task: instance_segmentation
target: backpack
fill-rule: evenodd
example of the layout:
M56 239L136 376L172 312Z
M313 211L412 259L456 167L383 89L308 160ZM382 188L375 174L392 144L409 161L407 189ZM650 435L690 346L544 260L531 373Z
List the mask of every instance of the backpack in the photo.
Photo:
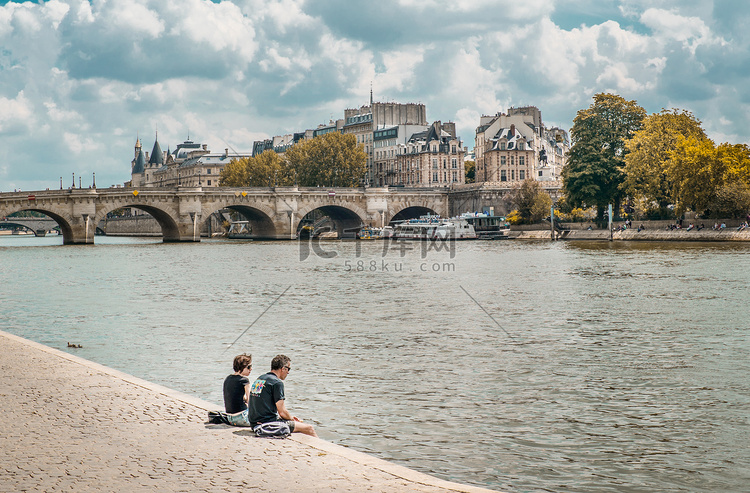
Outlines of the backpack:
M284 421L274 421L260 424L254 427L253 430L258 437L273 438L281 439L285 438L291 434L290 426Z

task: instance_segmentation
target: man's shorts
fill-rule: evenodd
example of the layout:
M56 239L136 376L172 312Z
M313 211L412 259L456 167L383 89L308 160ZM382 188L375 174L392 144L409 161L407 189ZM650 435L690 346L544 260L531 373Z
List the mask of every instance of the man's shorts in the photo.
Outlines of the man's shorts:
M281 420L283 421L289 426L290 432L294 432L295 426L295 421L293 420Z

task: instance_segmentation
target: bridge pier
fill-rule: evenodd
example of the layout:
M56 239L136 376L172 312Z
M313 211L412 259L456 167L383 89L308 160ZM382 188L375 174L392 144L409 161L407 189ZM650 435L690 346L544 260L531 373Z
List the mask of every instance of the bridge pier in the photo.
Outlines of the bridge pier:
M61 224L61 228L63 235L63 245L94 244L94 238L96 230L96 222L93 215L85 214L78 216L74 216L65 224Z

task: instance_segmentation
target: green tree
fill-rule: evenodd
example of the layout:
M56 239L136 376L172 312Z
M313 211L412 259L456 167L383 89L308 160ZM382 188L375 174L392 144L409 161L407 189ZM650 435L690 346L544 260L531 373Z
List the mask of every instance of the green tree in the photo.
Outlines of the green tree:
M475 161L468 160L464 162L465 174L465 183L475 183Z
M647 116L643 121L643 125L625 144L624 168L625 174L624 190L631 197L657 203L660 210L665 211L674 200L673 175L669 172L670 162L679 143L683 138L707 139L700 123L690 112L674 109L670 111L666 110Z
M367 157L362 147L357 144L355 136L351 134L341 134L337 132L331 132L312 139L300 142L289 149L286 154L290 169L296 176L297 182L300 186L355 187L362 185L365 174Z
M523 223L535 223L540 221L549 214L552 201L548 193L543 190L539 181L528 179L521 183L513 192L511 196L511 200Z
M724 185L717 190L715 196L709 204L710 217L718 218L743 218L750 210L750 188L746 183L738 182Z
M563 190L571 206L596 206L598 219L603 221L604 211L608 203L614 203L616 211L623 196L622 184L625 178L622 169L624 165L625 143L639 129L646 114L645 110L634 101L628 101L618 95L599 93L594 96L594 102L589 108L578 111L571 132L573 144L568 155L568 161L563 171Z

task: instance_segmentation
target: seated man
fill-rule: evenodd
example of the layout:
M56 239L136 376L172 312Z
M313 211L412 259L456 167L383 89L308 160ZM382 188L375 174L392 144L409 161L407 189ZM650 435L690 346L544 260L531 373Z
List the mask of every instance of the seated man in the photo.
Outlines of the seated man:
M285 406L284 386L283 382L290 372L290 358L284 355L278 355L272 359L271 371L259 377L251 384L248 406L248 419L254 428L265 423L283 421L289 426L291 432L297 432L317 437L313 426L303 422L289 413Z

